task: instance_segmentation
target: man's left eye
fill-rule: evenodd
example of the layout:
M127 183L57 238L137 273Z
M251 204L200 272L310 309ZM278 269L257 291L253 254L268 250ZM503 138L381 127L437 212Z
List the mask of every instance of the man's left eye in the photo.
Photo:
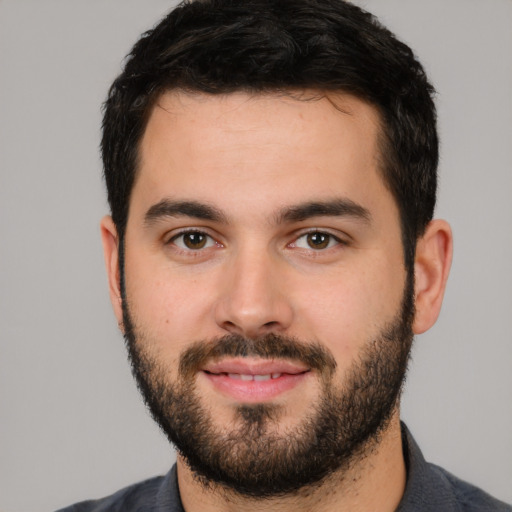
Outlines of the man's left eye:
M199 250L214 246L215 242L212 237L203 232L197 231L188 231L175 236L170 241L179 248L185 250Z
M318 231L314 231L305 234L297 238L295 242L292 245L295 247L306 249L322 250L325 249L330 248L340 243L339 239L333 235L328 233Z

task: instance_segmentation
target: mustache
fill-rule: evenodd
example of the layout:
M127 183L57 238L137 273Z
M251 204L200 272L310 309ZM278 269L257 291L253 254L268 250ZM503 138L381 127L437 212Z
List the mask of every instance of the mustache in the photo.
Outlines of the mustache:
M311 368L316 370L328 377L332 375L336 368L336 362L331 352L318 343L308 343L301 341L296 338L272 333L256 338L248 338L235 334L231 334L208 341L197 341L180 355L179 374L183 377L191 376L198 372L208 361L219 359L223 357L258 357L268 359L285 359L299 361Z

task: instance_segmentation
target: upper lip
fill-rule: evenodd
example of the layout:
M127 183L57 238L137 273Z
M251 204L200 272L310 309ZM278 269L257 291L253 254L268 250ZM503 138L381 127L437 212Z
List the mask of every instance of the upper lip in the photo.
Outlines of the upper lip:
M202 370L209 373L218 374L224 373L229 374L256 375L262 375L282 373L292 374L292 375L306 372L310 369L300 363L284 360L250 359L251 358L236 358L232 359L226 359L211 362L204 366Z

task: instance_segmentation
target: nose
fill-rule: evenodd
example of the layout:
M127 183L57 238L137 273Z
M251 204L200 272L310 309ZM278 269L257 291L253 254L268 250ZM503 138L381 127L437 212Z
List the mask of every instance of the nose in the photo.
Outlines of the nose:
M246 250L237 255L230 263L223 273L220 291L215 309L215 320L218 326L229 333L242 335L248 338L253 338L273 332L283 332L290 327L293 317L293 310L290 297L286 294L286 287L282 268L276 258L264 251L259 252Z

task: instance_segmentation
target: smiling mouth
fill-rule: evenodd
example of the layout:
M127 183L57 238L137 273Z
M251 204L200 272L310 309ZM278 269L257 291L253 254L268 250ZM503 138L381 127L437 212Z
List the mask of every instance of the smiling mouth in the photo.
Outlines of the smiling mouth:
M306 372L307 371L289 374L284 372L280 372L263 374L250 374L238 373L216 372L210 372L205 369L205 373L212 375L217 375L226 376L232 379L246 381L267 381L280 378L284 375L298 375Z
M262 374L250 374L228 373L222 373L232 379L238 379L244 381L266 381L272 379L276 379L281 377L282 373Z
M225 358L218 361L211 362L203 367L204 372L214 375L227 375L236 378L239 376L245 380L251 380L255 377L263 377L262 381L267 377L270 379L279 377L284 374L295 375L309 371L311 369L303 364L285 360L264 359L260 358L236 357L238 358Z
M287 361L264 360L258 359L238 359L226 360L208 364L200 373L204 375L216 391L239 402L250 403L265 402L293 389L300 384L312 370L300 364Z

